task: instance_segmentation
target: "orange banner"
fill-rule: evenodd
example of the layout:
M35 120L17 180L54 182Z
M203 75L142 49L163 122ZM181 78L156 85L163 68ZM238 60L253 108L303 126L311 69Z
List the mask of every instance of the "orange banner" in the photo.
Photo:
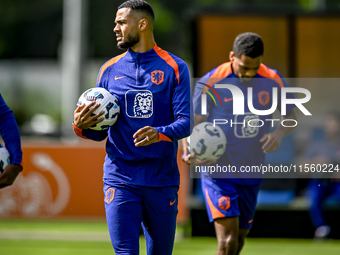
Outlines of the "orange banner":
M12 186L0 190L0 217L21 217L25 218L58 217L105 217L104 205L103 184L102 178L103 174L103 166L105 154L105 142L100 143L89 141L83 141L74 145L70 145L61 143L41 144L23 143L23 162L24 170L18 177ZM182 221L188 217L188 211L186 208L186 195L183 196L183 192L187 192L185 183L190 183L186 179L180 189L179 216L179 220ZM185 171L188 175L190 171Z

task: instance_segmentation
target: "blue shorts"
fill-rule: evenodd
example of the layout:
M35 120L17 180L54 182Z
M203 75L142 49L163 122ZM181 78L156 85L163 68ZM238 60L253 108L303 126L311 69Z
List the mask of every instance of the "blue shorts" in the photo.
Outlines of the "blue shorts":
M147 255L166 254L172 254L176 225L176 219L178 211L177 207L178 203L178 186L162 187L150 187L131 185L120 184L108 185L104 184L104 196L106 216L111 241L116 254L139 254L139 237L142 224L146 240L147 250Z
M239 216L239 228L244 229L250 229L252 224L255 212L257 200L257 196L259 191L259 184L251 185L239 185L231 181L229 183L226 179L222 179L202 178L202 189L205 199L209 220L211 222L218 218L230 217Z

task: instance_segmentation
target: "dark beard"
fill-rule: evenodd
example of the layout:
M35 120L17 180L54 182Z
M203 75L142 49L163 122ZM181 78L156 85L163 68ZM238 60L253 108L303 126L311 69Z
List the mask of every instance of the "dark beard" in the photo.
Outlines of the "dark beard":
M130 48L139 42L139 36L137 32L135 35L131 35L131 34L127 36L127 40L125 41L123 41L119 43L117 43L117 47L120 49L126 49Z

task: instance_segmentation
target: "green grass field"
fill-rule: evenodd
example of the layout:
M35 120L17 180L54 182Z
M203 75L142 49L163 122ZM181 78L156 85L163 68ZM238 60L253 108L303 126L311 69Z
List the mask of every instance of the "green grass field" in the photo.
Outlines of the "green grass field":
M22 254L27 255L62 255L114 254L109 238L105 221L55 221L35 220L31 221L19 220L3 220L0 220L0 255L18 255ZM332 255L336 255L340 254L340 240L329 240L322 242L316 242L312 240L302 239L274 239L248 238L244 249L241 255L318 255L323 254ZM215 254L216 244L215 238L206 237L204 238L178 238L175 243L173 255L188 255L192 254L199 255ZM145 240L141 237L140 244L141 254L146 254Z

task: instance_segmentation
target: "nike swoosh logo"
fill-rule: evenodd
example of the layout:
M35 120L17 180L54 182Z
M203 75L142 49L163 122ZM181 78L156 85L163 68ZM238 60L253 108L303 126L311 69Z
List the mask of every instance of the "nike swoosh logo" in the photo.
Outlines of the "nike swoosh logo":
M230 101L234 99L232 98L224 98L224 102L229 102Z
M117 80L123 78L127 77L125 76L121 76L119 77L115 76L114 79Z
M170 205L173 205L175 203L176 199L172 202L170 200Z

